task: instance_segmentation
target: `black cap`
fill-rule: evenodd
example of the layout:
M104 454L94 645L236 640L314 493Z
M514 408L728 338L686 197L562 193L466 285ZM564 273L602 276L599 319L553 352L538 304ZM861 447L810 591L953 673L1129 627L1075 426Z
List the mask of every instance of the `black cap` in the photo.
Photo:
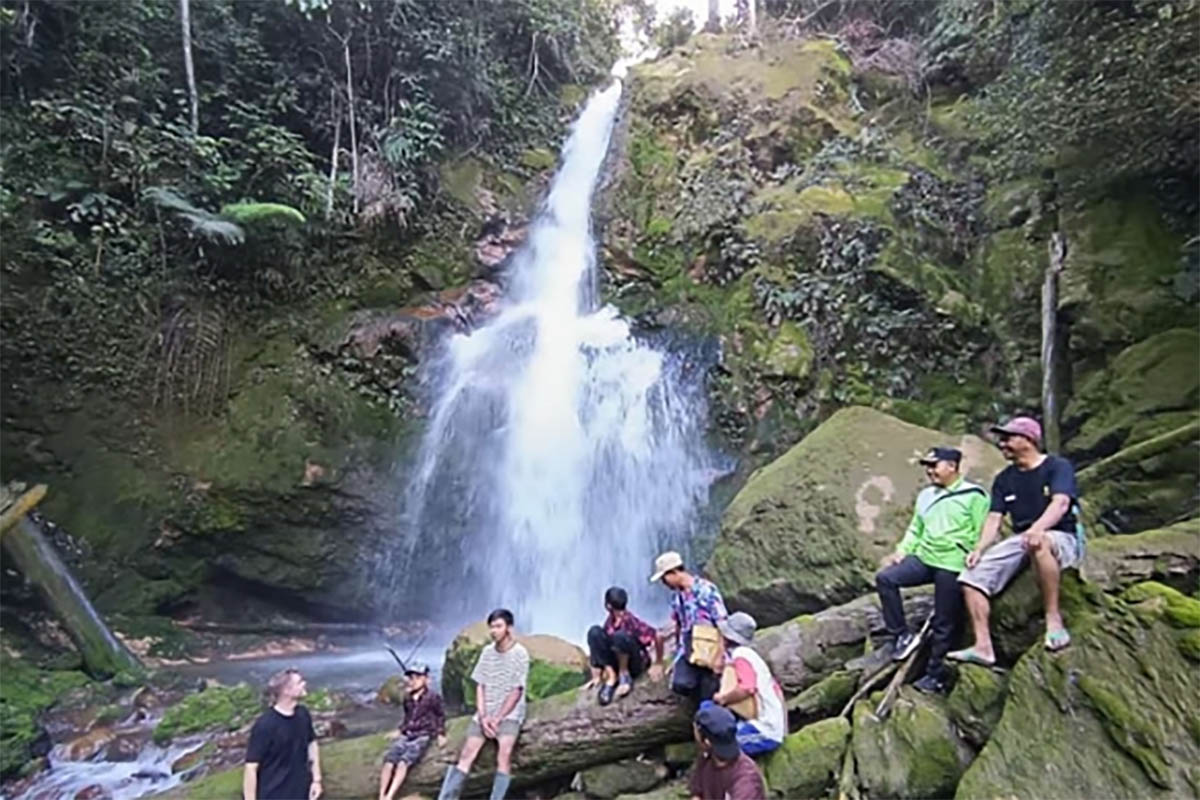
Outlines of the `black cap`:
M741 751L736 738L737 722L731 711L713 703L697 711L694 720L703 737L711 743L713 755L725 761L731 761L737 759Z
M919 463L923 465L931 465L935 464L939 461L951 461L957 465L961 462L962 456L961 451L955 448L945 447L932 447L924 456L919 459Z

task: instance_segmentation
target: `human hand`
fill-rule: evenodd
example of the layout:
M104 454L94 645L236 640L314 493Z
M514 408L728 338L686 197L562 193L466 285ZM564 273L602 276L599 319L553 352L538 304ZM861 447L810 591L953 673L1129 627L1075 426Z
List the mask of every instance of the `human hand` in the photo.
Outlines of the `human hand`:
M439 747L444 747L447 743L448 739L445 734L442 734L437 737L437 743Z
M979 562L981 555L980 551L977 549L973 549L967 556L965 562L967 568L972 568Z
M904 558L904 554L897 552L893 552L883 557L880 562L880 569L885 569L901 562Z
M664 671L662 663L656 663L651 665L647 673L650 680L654 682L658 682L662 680L664 676Z
M482 718L481 725L486 735L490 738L497 738L497 720L491 716Z
M400 734L400 729L393 729L386 734L385 738L389 740L394 740L399 738Z
M1031 529L1022 534L1022 544L1026 550L1034 550L1038 549L1044 545L1046 541L1046 532L1036 529Z
M310 785L308 796L308 800L317 800L322 794L322 785L320 780L314 780Z

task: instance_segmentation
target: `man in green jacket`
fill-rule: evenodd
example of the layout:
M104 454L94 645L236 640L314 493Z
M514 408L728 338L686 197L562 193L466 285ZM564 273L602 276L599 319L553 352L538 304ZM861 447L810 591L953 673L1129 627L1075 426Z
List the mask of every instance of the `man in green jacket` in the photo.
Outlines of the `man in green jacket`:
M920 643L906 624L900 588L933 583L935 587L931 653L925 675L914 685L921 691L936 693L945 691L947 682L944 661L962 617L962 594L957 581L958 573L964 569L966 556L976 544L989 509L989 496L983 488L967 481L960 475L961 451L948 447L934 447L920 461L931 483L918 494L912 520L896 551L885 558L876 577L876 584L888 633L895 637L893 659L905 659Z

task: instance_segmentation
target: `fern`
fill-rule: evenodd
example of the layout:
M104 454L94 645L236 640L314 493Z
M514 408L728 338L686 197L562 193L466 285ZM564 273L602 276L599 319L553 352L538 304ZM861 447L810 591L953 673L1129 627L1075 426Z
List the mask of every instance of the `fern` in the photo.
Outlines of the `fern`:
M223 206L221 210L221 216L240 224L253 224L261 222L277 221L301 224L307 221L303 214L295 208L287 205L275 203L236 203Z
M235 245L243 243L245 239L244 230L235 222L197 207L172 190L161 187L152 187L145 190L144 196L161 208L173 211L191 227L192 232L210 240Z

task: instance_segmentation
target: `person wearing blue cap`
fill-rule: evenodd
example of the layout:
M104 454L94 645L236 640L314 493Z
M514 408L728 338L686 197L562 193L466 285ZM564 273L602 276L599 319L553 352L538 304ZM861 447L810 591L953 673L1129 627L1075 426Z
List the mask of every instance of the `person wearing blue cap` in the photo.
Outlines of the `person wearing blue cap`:
M405 667L406 695L403 702L404 720L401 726L387 737L394 740L385 755L380 777L379 800L393 800L404 781L408 770L419 761L435 736L440 746L446 743L445 718L442 698L428 686L430 670L426 664L410 663Z
M740 749L737 739L737 721L733 713L724 707L710 704L696 712L693 721L694 736L699 750L689 783L689 792L694 800L765 800L766 792L764 780L754 761Z
M918 494L910 525L894 552L885 558L876 577L876 584L888 633L894 637L893 659L906 659L920 644L919 638L910 631L906 623L900 588L934 583L934 614L930 626L932 637L931 652L925 675L914 684L919 690L932 693L944 692L948 684L944 661L963 618L963 601L957 578L965 566L966 558L978 541L989 507L989 496L983 488L964 479L960 473L961 451L948 447L934 447L919 459L931 484Z

